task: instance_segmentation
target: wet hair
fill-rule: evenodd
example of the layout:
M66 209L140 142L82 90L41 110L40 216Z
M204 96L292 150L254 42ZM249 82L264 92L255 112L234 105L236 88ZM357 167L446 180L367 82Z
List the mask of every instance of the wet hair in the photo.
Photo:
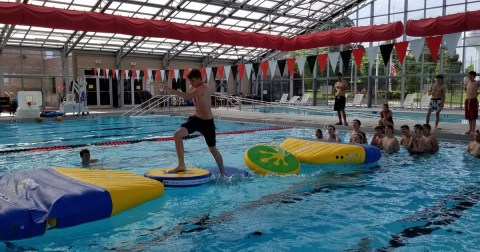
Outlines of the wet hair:
M336 76L342 76L344 75L340 72L338 72L337 71Z
M384 130L383 126L377 126L373 129L378 130L382 130L383 131Z
M187 76L188 77L186 78L190 80L195 78L196 79L201 79L202 77L200 70L196 69L192 69Z
M434 77L437 79L444 79L444 76L441 74L439 74Z
M472 71L468 72L469 75L473 75L475 78L477 75L478 74L474 71Z
M427 128L427 129L431 130L431 126L428 124L423 124L423 128Z
M361 121L358 119L354 119L353 122L356 122L354 121L358 122L359 126L361 126Z
M333 128L334 132L336 129L333 125L329 125L328 124L327 129L329 128Z
M414 125L414 128L418 128L419 130L423 130L423 126L421 124L418 124Z
M323 133L321 129L316 129L316 130L315 134L320 133L320 138L323 137Z
M409 130L409 126L407 125L403 125L399 128L403 129L404 127L405 129Z
M362 133L358 132L354 135L357 136L359 136L362 143L363 143L364 139L364 135Z
M383 104L383 106L387 108L387 111L389 109L389 105L387 104Z
M82 158L84 154L87 153L89 154L91 152L87 149L83 149L80 151L80 155Z
M392 130L393 132L394 129L392 125L388 125L384 128L388 128Z

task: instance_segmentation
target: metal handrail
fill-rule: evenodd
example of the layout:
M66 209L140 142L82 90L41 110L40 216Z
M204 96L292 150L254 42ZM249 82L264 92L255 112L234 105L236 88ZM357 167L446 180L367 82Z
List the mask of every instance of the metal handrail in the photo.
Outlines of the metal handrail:
M123 112L122 116L130 115L128 116L139 116L144 114L152 110L152 109L160 107L162 104L167 106L165 107L170 107L171 105L170 101L174 97L170 95L157 95L155 96L154 96L148 100L138 105L124 113ZM139 109L138 111L136 110Z

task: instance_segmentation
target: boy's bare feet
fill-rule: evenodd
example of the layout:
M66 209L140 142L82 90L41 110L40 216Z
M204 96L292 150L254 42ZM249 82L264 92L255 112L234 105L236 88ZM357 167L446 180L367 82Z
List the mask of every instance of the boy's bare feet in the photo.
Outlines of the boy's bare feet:
M186 172L186 168L184 167L178 167L174 169L166 172L167 173L177 173Z

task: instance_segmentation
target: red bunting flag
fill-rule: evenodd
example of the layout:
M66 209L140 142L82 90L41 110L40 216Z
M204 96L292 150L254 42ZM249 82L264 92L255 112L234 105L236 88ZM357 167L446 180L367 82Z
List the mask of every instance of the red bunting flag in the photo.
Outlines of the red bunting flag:
M239 80L241 81L243 77L245 70L245 64L239 64L238 66Z
M432 58L432 60L436 63L438 57L438 53L442 40L442 36L434 36L436 37L432 37L426 38L426 42L430 50Z
M127 79L124 77L126 77L126 73L124 69L121 70L121 75L123 79Z
M264 61L260 63L260 65L264 79L266 77L268 68L268 61Z
M163 83L163 81L161 79L161 71L162 70L158 69L156 71L156 81L158 81Z
M148 75L149 77L148 73L148 69L144 70L144 77L143 75L144 80L148 80Z
M170 69L172 70L169 70L169 77L172 81L174 78L174 69Z
M97 70L96 68L93 68L94 76L98 75Z
M132 78L132 79L136 79L136 70L134 69L135 70L131 70L132 72L132 76L131 74Z
M187 68L188 69L184 69L184 74L183 78L186 79L188 79L189 69Z
M223 79L224 71L224 66L221 66L217 67L217 76L219 80L222 80Z
M287 64L289 72L289 76L292 76L293 72L295 68L295 64L296 60L295 58L290 58L292 59L287 59Z
M365 48L361 47L361 48L354 49L353 48L352 53L354 57L354 60L358 70L360 70L362 62L363 57L365 53Z
M203 66L201 69L200 67L201 77L202 75L202 80L205 81L206 75L206 70Z
M328 57L328 54L319 54L321 55L317 55L317 60L320 67L321 73L323 74L325 69Z
M116 79L116 69L111 69L112 73L112 79Z
M403 62L406 55L407 50L409 43L408 41L403 41L405 42L399 42L394 44L395 49L397 53L397 55L401 65L403 65Z

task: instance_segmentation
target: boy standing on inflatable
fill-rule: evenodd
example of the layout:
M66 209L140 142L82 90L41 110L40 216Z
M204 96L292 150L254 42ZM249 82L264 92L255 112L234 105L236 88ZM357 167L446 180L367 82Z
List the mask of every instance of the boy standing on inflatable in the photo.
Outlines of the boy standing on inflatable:
M184 153L183 138L196 131L200 132L204 137L209 149L215 160L219 168L221 174L226 175L224 169L222 156L216 147L216 139L215 126L213 116L211 109L211 92L209 88L202 80L201 72L197 69L192 69L189 73L187 77L191 84L189 92L187 93L175 90L163 84L160 84L160 89L178 96L186 100L193 99L195 106L195 112L193 116L189 117L187 121L183 124L175 131L174 136L175 145L178 158L178 166L169 172L171 173L186 172L186 167L184 159Z

